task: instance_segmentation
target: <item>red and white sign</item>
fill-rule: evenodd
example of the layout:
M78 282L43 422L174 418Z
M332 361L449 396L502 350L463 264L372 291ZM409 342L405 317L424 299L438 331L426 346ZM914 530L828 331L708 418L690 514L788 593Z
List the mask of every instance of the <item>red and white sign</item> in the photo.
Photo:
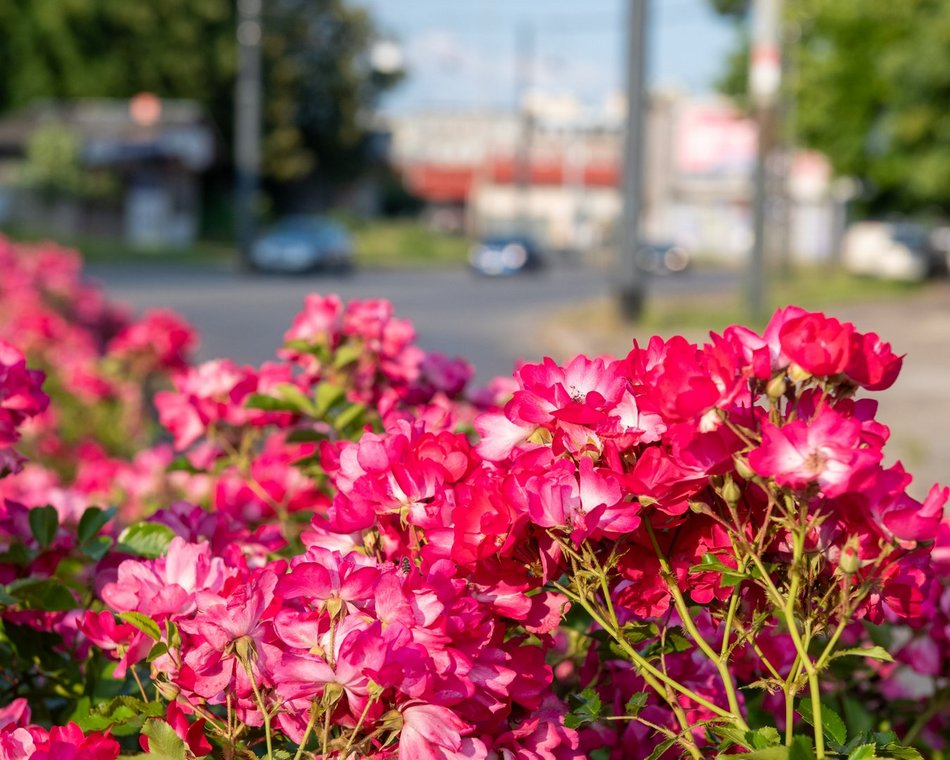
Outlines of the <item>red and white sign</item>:
M744 117L729 103L711 102L686 104L678 113L675 129L674 164L679 173L691 175L712 175L747 174L754 164L757 145L757 135L754 121Z

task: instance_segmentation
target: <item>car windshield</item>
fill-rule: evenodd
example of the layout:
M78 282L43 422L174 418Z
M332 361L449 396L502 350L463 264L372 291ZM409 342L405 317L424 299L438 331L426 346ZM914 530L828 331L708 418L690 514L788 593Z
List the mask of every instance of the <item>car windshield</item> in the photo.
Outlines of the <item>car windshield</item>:
M893 229L893 237L894 241L912 248L922 248L926 247L928 240L928 235L925 228L912 225L896 225Z

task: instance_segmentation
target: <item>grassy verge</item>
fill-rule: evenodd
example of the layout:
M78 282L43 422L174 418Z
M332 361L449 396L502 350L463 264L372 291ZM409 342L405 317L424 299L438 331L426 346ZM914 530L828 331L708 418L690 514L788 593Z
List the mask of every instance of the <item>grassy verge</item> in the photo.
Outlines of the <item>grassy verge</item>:
M25 242L41 242L49 240L60 246L78 250L86 261L91 263L144 262L199 264L207 264L233 261L236 253L233 245L219 242L199 241L182 247L168 246L160 246L141 249L134 248L121 239L114 239L79 236L74 237L45 235L31 231L14 229L2 231L13 239Z
M768 315L777 308L793 304L812 310L820 310L843 304L905 297L919 291L922 284L887 281L853 276L837 269L818 267L799 268L789 275L781 278L775 277L770 284ZM754 328L764 327L765 321L750 319L745 301L746 296L744 283L739 280L736 292L712 295L705 298L686 300L672 296L658 297L648 302L642 325L662 331L682 327L701 327L706 329L719 330L731 324L742 323Z
M348 220L347 225L353 235L358 266L402 267L421 266L460 266L466 261L470 243L466 238L435 231L419 221L398 219L394 220L381 219L377 220Z
M705 295L649 295L642 320L632 327L620 318L615 302L608 298L598 299L561 312L555 318L554 328L560 339L566 332L575 332L581 329L594 340L596 350L615 353L618 345L628 346L631 335L641 336L682 334L695 340L703 340L708 331L720 331L731 324L744 324L756 329L764 328L764 321L750 319L745 303L745 293L741 279L737 279L735 291ZM839 271L817 267L799 269L793 274L771 284L769 316L778 307L794 304L810 310L832 310L836 306L865 302L888 301L910 297L926 285L891 282L855 277Z
M426 224L413 220L362 219L347 218L342 220L353 236L357 265L363 267L461 266L466 262L470 242L465 238L431 230ZM161 246L147 249L134 249L122 240L84 237L65 238L57 235L54 241L63 246L78 249L88 262L144 262L208 264L235 261L236 253L234 246L228 243L201 241L182 247ZM35 242L50 239L50 235L44 235L22 230L11 230L5 233L18 240Z

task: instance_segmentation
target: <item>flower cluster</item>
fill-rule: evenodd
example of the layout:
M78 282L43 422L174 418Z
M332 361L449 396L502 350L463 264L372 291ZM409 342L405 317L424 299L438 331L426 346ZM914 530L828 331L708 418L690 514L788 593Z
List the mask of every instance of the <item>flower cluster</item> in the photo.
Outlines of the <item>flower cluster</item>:
M72 254L50 247L28 250L3 241L0 254L24 292L0 292L0 336L23 347L0 343L0 446L7 475L0 489L0 758L112 758L142 749L147 757L446 758L875 757L911 758L950 741L946 673L950 658L950 522L945 511L950 489L935 486L922 500L912 496L910 474L886 458L887 431L867 394L894 384L903 361L879 337L833 318L791 307L778 311L761 334L735 325L700 346L679 337L634 345L628 355L526 364L485 391L469 392L470 366L415 347L412 328L384 302L309 296L274 360L252 368L223 359L192 366L193 332L174 315L158 313L130 323L82 282ZM134 445L124 450L95 424L79 436L66 424L70 408L84 408L86 419L122 423ZM31 361L49 373L47 401ZM58 361L67 326L77 340ZM13 444L33 459L21 468Z

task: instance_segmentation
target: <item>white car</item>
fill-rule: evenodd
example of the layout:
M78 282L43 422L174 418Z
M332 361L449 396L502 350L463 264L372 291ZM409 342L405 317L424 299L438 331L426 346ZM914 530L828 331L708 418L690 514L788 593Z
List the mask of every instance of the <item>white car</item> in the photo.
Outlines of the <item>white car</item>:
M853 224L848 230L843 241L842 262L845 269L854 274L908 282L922 281L938 271L941 258L932 243L929 228L919 224L906 222L897 223L868 221Z

